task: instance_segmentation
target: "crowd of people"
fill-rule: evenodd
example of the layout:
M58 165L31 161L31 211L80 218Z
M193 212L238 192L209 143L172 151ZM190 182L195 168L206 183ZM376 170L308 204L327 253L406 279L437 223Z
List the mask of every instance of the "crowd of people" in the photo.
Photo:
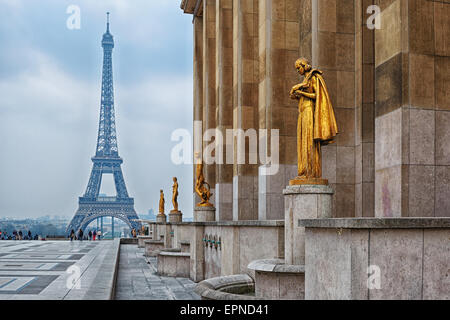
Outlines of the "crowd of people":
M40 237L36 234L35 233L34 237L29 229L28 232L22 232L22 230L17 231L15 230L11 233L13 234L9 234L5 231L0 230L0 240L38 240L39 238Z
M22 230L16 231L15 229L10 235L5 231L0 230L0 240L40 240L38 233L33 236L31 231L26 232L22 232ZM92 241L101 240L102 234L101 230L90 230L85 234L81 228L77 233L72 229L69 236L70 241L77 240L81 240L79 241L85 240ZM130 231L133 238L136 238L137 234L136 230L134 228Z
M101 230L89 230L89 232L85 234L82 229L79 229L78 233L75 233L75 230L72 229L69 236L70 241L77 240L81 240L79 241L85 240L92 241L101 240L101 236L102 236Z

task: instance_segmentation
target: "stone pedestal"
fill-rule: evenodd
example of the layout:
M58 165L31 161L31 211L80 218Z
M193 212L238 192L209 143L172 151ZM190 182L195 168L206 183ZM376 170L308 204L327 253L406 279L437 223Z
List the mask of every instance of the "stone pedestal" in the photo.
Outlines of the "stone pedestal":
M298 219L331 218L332 212L332 196L334 192L330 186L326 185L289 185L283 192L285 199L285 263L289 265L305 265L305 227L298 227Z
M167 219L167 216L164 214L160 214L162 213L158 214L156 218L156 222L165 223Z
M197 205L194 209L194 222L202 222L215 221L215 211L216 211L215 207L211 206L207 207L197 207Z
M169 222L171 223L175 223L182 222L182 215L181 211L174 211L172 210L169 214Z

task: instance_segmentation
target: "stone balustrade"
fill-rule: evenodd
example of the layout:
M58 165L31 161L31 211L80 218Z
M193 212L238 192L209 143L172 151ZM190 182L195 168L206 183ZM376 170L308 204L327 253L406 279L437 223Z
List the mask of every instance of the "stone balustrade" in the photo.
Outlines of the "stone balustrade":
M145 247L145 254L143 254L147 257L157 256L160 251L164 249L164 241L156 240L146 240L144 241Z
M190 259L190 253L182 252L181 253L181 249L167 249L169 250L164 250L158 253L157 266L158 275L162 276L179 277L189 278L190 272L190 265L189 267Z
M413 300L418 299L450 299L449 265L450 257L450 218L342 218L338 219L299 219L298 224L306 229L305 244L305 270L306 274L305 285L305 299L349 299L368 300L391 299Z
M267 221L225 221L165 223L154 223L152 229L156 231L156 239L164 240L145 240L146 254L155 256L159 252L168 248L179 248L184 252L190 251L190 278L197 282L210 278L238 274L243 274L247 272L247 265L253 260L265 258L282 258L284 254L284 221L275 220ZM266 243L262 247L260 243Z
M137 236L138 248L144 248L145 246L145 241L148 240L152 240L152 237L150 236Z
M255 296L260 299L291 300L303 300L305 295L305 270L304 265L286 265L284 260L280 259L264 259L252 261L248 266L249 271L252 273L255 281Z

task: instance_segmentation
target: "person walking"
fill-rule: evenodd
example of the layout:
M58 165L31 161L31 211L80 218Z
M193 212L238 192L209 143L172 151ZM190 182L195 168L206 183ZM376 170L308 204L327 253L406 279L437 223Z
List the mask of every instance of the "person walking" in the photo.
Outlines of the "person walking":
M75 231L72 229L70 233L70 237L69 235L70 241L73 241L75 237Z
M102 234L101 230L98 230L97 235L99 242L101 239Z
M89 230L88 236L89 242L92 238L92 232L93 231Z
M97 233L95 229L93 232L93 241L97 240L96 239L96 237Z
M78 234L78 240L82 241L83 239L83 232L81 228L80 227Z
M32 234L30 229L28 232L28 240L32 240Z

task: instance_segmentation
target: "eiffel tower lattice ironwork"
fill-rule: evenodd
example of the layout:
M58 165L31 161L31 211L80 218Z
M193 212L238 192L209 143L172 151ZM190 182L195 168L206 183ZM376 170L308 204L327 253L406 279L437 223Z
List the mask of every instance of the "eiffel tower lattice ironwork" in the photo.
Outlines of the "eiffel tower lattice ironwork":
M138 217L134 209L134 199L129 197L123 176L121 166L123 160L119 156L118 151L115 120L113 83L112 60L112 51L114 47L114 41L109 29L109 13L108 13L106 33L103 35L102 44L104 55L103 62L102 85L100 114L96 155L92 158L93 166L87 188L84 196L79 198L79 207L75 215L68 226L66 232L69 234L72 229L76 232L80 229L85 230L89 223L101 217L112 217L117 218L125 222L131 228L140 229L140 222L137 221ZM108 197L99 195L103 174L112 174L114 179L117 197Z

